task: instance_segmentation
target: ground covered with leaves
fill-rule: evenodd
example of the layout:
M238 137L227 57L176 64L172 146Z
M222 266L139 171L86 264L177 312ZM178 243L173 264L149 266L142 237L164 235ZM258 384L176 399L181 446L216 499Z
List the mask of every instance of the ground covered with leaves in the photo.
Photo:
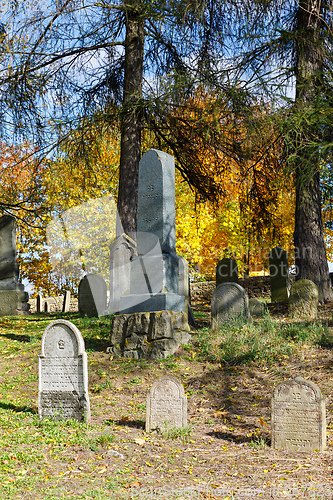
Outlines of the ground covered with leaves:
M319 320L311 323L289 322L283 309L272 309L271 314L246 326L234 323L214 334L209 328L209 307L198 303L194 308L199 329L192 332L192 342L164 361L126 360L105 353L110 333L110 318L83 319L74 314L43 314L0 319L0 499L119 499L210 499L333 498L332 456L333 446L333 397L332 350L333 342L332 303L321 308ZM38 359L43 331L50 321L61 317L73 322L83 334L88 355L89 389L92 417L90 423L39 421L37 410L38 384ZM312 454L281 452L270 447L270 413L271 399L275 385L301 375L317 384L326 400L327 418L327 450ZM146 396L156 378L171 373L183 383L188 397L188 428L147 434L145 430Z

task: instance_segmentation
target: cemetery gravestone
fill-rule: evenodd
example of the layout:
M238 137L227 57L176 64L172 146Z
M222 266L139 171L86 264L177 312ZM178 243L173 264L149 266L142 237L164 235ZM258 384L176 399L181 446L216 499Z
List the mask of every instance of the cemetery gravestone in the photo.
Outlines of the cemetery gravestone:
M80 332L71 322L63 320L56 320L49 324L45 330L42 339L41 353L39 357L39 381L38 410L40 418L65 419L73 419L81 421L90 419L90 407L88 389L87 355L85 351L84 341Z
M249 305L250 315L256 317L263 317L268 311L267 307L266 302L262 302L260 301L256 298L250 298L249 301Z
M138 256L133 258L131 265L130 294L120 298L120 309L122 313L149 312L167 310L185 312L185 297L179 293L179 262L176 254L175 239L175 171L174 158L164 152L151 149L142 158L139 165L138 207L137 216L137 246Z
M301 279L292 284L290 294L288 306L288 310L289 316L293 319L315 319L317 316L318 303L319 299L319 294L317 286L311 281L305 279Z
M110 247L110 298L108 307L109 313L119 312L119 301L121 296L130 293L130 271L132 258L137 255L136 242L126 234L122 234L116 238Z
M249 322L250 317L249 310L249 301L248 296L244 288L242 288L238 283L222 283L214 290L211 301L211 317L212 321L211 325L212 329L215 329L222 325L231 318L239 318Z
M104 279L99 274L88 274L83 278L81 279L78 289L78 308L80 316L97 317L105 314L107 307L107 287Z
M36 300L36 312L39 313L43 312L43 298L41 294L38 294Z
M70 310L70 303L71 295L69 291L66 291L64 295L63 305L62 310L63 313L69 312Z
M238 283L238 268L237 264L235 260L230 258L224 258L219 261L216 267L216 288L222 283L227 283L233 282Z
M147 397L146 412L146 432L150 432L157 429L161 431L171 427L186 427L187 423L187 398L182 385L176 378L169 376L165 376L155 382L152 387Z
M270 251L269 256L269 269L270 273L271 295L271 302L279 302L287 300L289 296L290 283L289 276L289 272L287 252L280 247L275 247Z
M29 297L28 293L24 291L24 285L19 282L19 268L16 259L16 225L15 218L8 215L0 217L0 316L23 314L27 314L30 307L28 303Z
M278 385L275 390L272 400L272 411L271 415L272 429L272 447L279 450L312 452L316 450L323 451L326 447L326 423L325 402L318 387L313 383L298 376L292 381L285 382Z

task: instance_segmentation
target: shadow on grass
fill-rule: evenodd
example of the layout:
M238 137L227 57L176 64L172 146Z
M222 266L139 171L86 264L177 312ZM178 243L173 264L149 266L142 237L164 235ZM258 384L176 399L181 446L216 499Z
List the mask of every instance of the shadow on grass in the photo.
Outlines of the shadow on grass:
M141 420L119 420L109 419L105 421L106 426L107 425L114 425L128 427L140 429L145 429L145 421Z
M25 335L9 334L0 334L0 337L9 338L7 339L15 340L20 342L24 342L29 343L36 340L36 337L32 335L32 336Z
M22 412L26 413L30 413L34 415L35 415L39 412L38 411L36 408L29 406L24 405L22 406L9 403L0 402L0 408L2 408L4 410L11 410L18 413L22 413Z
M236 435L235 434L228 432L216 431L212 431L207 433L207 435L217 439L222 439L230 442L239 443L252 443L255 445L260 442L260 436L256 436ZM261 436L267 446L271 446L271 440L265 436Z

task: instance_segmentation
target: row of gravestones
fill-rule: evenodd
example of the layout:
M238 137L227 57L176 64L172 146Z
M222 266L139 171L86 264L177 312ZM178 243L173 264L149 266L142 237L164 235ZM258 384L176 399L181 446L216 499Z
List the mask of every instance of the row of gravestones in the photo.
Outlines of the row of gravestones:
M269 267L271 291L271 301L274 302L284 301L288 299L290 290L290 285L288 261L287 252L280 247L274 247L269 253ZM238 269L237 262L231 258L224 258L217 263L216 270L216 287L223 283L230 282L238 283Z
M264 315L266 310L266 304L261 302L255 298L249 299L245 289L236 283L229 282L221 283L213 292L211 303L211 327L214 329L223 325L232 318L237 318L246 322L250 320L251 315L259 317ZM289 310L289 317L293 319L316 319L317 313L319 296L317 287L311 280L299 280L292 285L288 302Z
M47 312L51 312L50 301L55 299L45 298L41 295L43 294L38 294L36 300L36 312L38 313ZM62 304L62 309L61 309L63 313L66 313L70 311L71 293L68 291L66 291L63 297Z
M42 339L41 353L39 357L39 379L38 410L40 418L90 420L90 407L88 389L87 355L85 351L84 341L80 332L72 323L64 320L55 320L45 329ZM313 383L297 376L294 380L282 383L277 386L272 397L271 417L272 433L272 447L283 450L310 452L324 450L326 446L326 423L325 402L318 387ZM146 431L163 430L167 427L187 427L187 397L181 383L173 377L165 376L154 383L147 397L146 414Z

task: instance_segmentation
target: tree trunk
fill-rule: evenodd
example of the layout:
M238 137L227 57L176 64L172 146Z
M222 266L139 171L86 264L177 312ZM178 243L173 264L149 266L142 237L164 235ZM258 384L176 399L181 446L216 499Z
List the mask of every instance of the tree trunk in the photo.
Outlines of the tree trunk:
M135 7L141 3L136 0L131 1L127 2L126 25L125 58L123 96L123 105L121 119L121 145L118 198L117 207L118 213L117 236L122 232L133 235L136 231L136 223L138 192L138 173L141 154L142 108L142 91L144 47L144 18ZM121 229L119 222L119 218L122 225Z
M294 146L296 162L295 169L296 197L294 243L295 251L296 279L310 279L318 286L320 302L333 299L332 294L325 245L321 212L321 202L319 164L319 151L311 146L312 138L315 142L316 126L312 126L308 119L304 119L301 133L294 134ZM315 108L318 96L321 91L321 77L323 59L318 41L320 24L321 1L305 0L299 2L297 19L296 66L296 90L295 113L305 116L307 112Z

